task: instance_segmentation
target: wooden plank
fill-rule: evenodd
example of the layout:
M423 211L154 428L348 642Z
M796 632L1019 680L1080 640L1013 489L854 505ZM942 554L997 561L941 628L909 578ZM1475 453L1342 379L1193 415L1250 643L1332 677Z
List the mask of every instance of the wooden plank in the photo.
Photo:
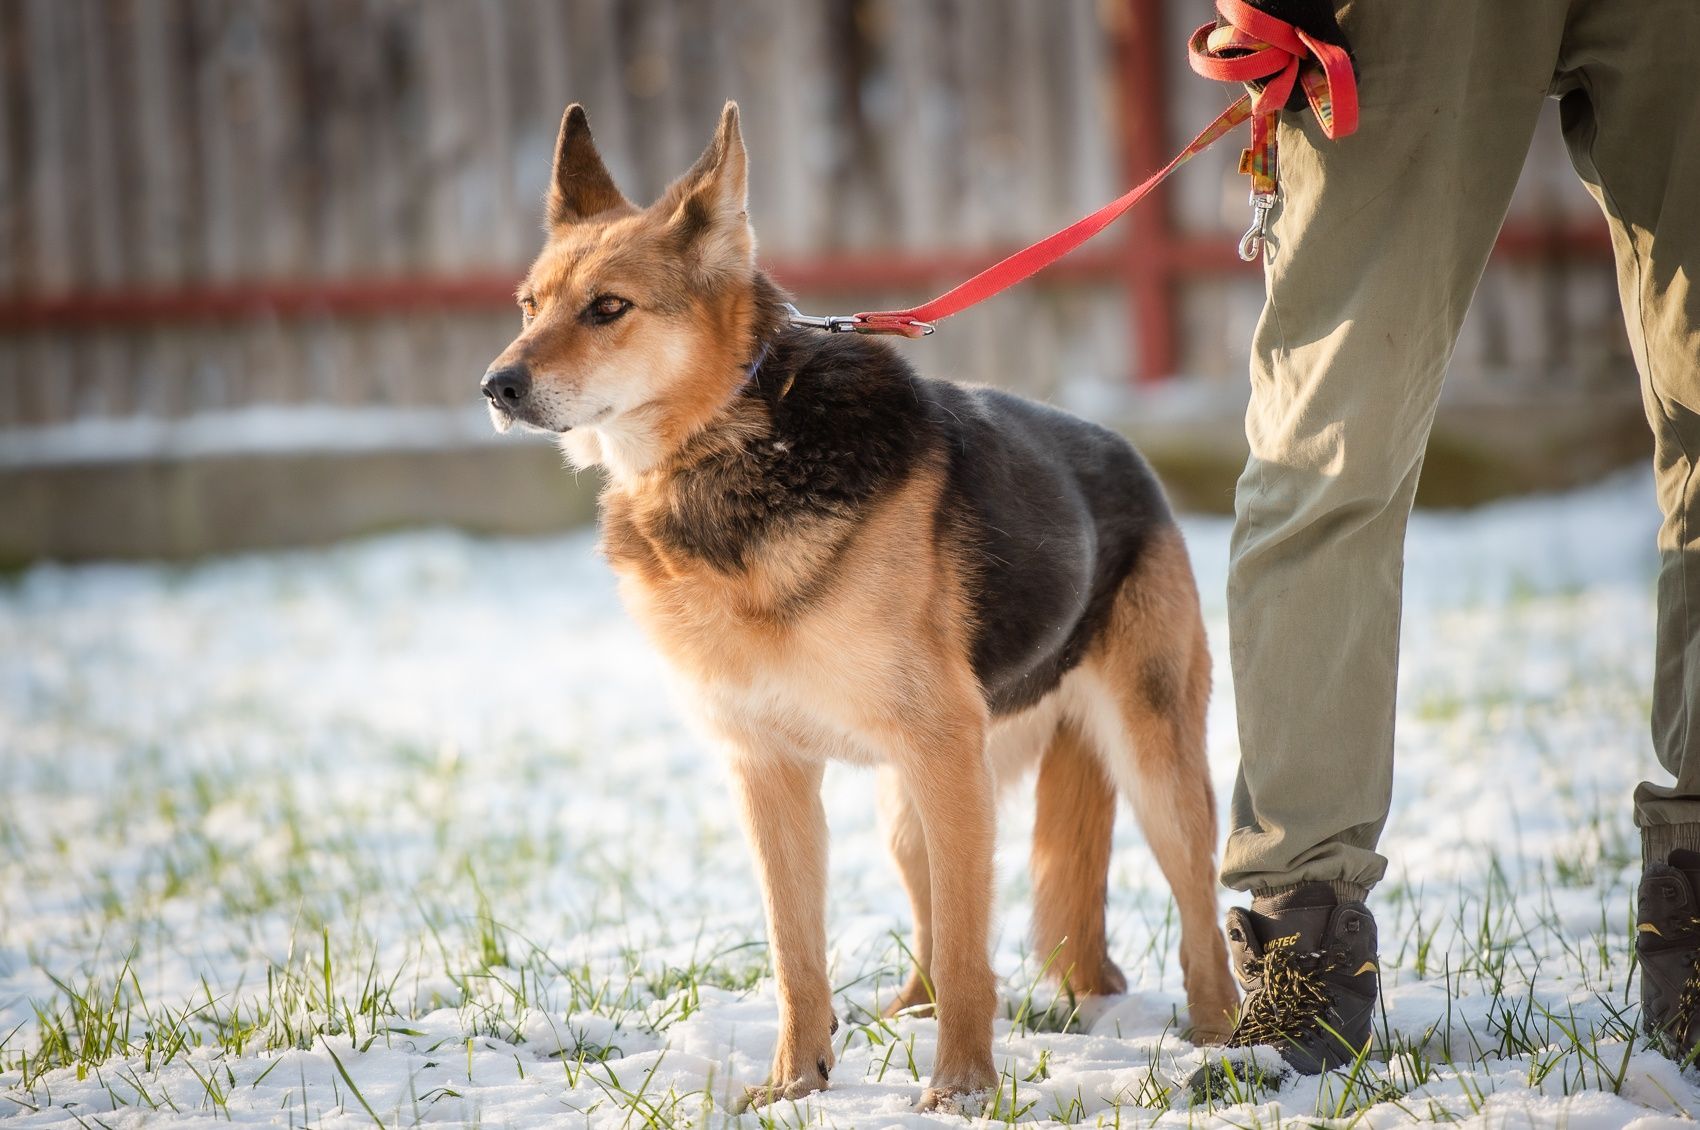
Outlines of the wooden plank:
M834 151L843 145L843 125L834 114L830 90L818 78L829 71L831 54L830 25L823 5L782 3L778 17L779 51L775 75L777 95L785 113L781 129L805 159L793 170L788 191L788 208L797 212L796 228L805 234L801 246L825 249L847 246L844 231L831 206L831 196L821 188L838 168Z
M508 260L516 269L528 263L540 247L539 226L560 116L571 97L570 66L566 41L567 13L562 5L546 0L514 0L503 28L508 64L506 68L510 172L505 183L509 194L502 209Z
M972 0L939 0L939 21L943 34L936 65L945 77L947 88L936 95L949 107L948 126L937 139L937 150L933 159L940 163L939 184L951 205L943 211L939 242L957 248L981 245L978 233L982 223L974 217L983 207L975 202L983 198L976 186L984 171L974 159L971 130L973 113L971 105L972 47L966 42L967 30L976 21L978 8Z
M109 0L105 5L109 30L108 68L109 95L114 125L111 134L113 172L117 222L117 283L134 287L143 277L143 230L145 222L145 202L138 188L151 155L142 150L140 112L142 100L138 75L139 25L147 13L138 11L138 0Z
M967 235L978 246L1006 239L1011 210L1007 205L1009 187L1021 183L1020 156L1015 150L1012 114L1008 101L1004 97L1009 60L1007 2L967 1L960 14L956 44L961 60L965 111L963 137L971 177L959 205Z
M79 0L63 5L75 22L76 54L66 61L79 78L81 109L74 134L80 144L83 194L76 225L87 234L83 285L106 288L117 285L124 277L122 241L124 199L128 194L120 173L120 133L129 133L128 103L115 70L120 49L116 43L118 10L106 0Z
M180 3L150 3L145 17L132 20L133 102L136 157L132 181L134 278L141 285L168 289L182 284L187 276L188 247L192 242L191 210L195 204L196 132L188 128L186 112L190 78L182 64L186 18Z
M137 186L141 215L137 240L139 277L145 285L169 288L199 277L205 235L200 212L202 150L196 98L202 47L189 0L144 0L150 17L136 24L137 131L143 162ZM197 328L162 327L141 336L134 354L137 412L170 419L186 415L197 408L192 381L196 366L206 363L207 335Z
M506 267L523 261L522 239L530 225L516 216L517 195L514 172L516 123L521 113L520 100L526 76L528 52L523 47L525 9L502 0L481 0L478 7L480 83L484 92L485 121L478 133L478 180L482 194L484 239L477 262L487 267Z
M670 181L689 166L713 132L714 121L705 108L706 125L694 122L688 130L680 114L670 113L675 19L673 5L666 0L627 0L615 10L617 62L629 116L625 146L634 179L625 189L640 202L654 201Z
M516 143L520 145L521 182L534 182L540 195L546 183L547 165L560 118L566 107L575 97L575 87L581 75L571 49L574 10L571 5L551 0L531 0L529 17L532 30L529 42L532 49L530 95L536 101L520 103L525 127L516 133ZM539 133L545 134L545 164L541 175L532 178L524 171L535 166L528 155Z
M10 429L20 427L23 423L22 384L24 380L23 361L21 347L16 337L0 335L0 429Z
M569 101L580 101L586 108L598 149L617 184L636 200L641 194L638 169L634 160L633 114L625 96L618 16L623 0L573 0L569 5L567 64L573 77ZM556 113L553 125L558 127L562 106ZM549 133L551 149L555 135L553 127Z
M251 10L251 28L258 45L249 68L251 157L256 171L254 224L255 237L249 262L252 273L265 278L301 278L311 273L313 265L311 227L310 184L300 155L308 141L308 134L324 124L308 120L303 113L302 77L296 66L304 30L299 3L266 0Z
M78 386L76 358L70 341L65 335L38 332L21 335L20 379L15 400L18 418L25 426L61 423L72 419L73 393ZM42 379L42 374L53 374L54 380Z
M369 123L362 133L368 152L364 175L369 185L374 264L386 274L420 269L429 261L426 198L419 189L429 174L429 151L425 142L427 105L423 69L425 65L422 26L416 5L392 0L363 0L360 16L370 30L374 49L374 74L369 98L365 98Z
M1115 101L1116 83L1112 81L1113 45L1099 5L1082 0L1063 7L1067 32L1064 71L1073 78L1063 89L1069 94L1058 115L1075 126L1068 134L1075 144L1070 165L1070 181L1074 191L1069 209L1072 214L1083 214L1124 191L1119 156L1116 150L1117 123L1123 110Z
M31 68L28 93L30 153L29 182L29 216L25 229L32 235L26 287L37 293L66 292L77 280L71 234L71 218L74 213L74 186L65 182L73 170L69 151L70 129L67 100L71 93L62 73L49 67ZM25 0L27 54L33 62L64 58L73 50L63 27L66 11L56 0Z
M130 100L125 96L128 58L123 9L107 0L81 0L75 13L80 25L77 37L82 52L76 64L81 69L85 102L81 132L87 201L78 223L87 233L87 265L84 286L111 289L129 277L125 244L130 195L125 170L126 139L133 136ZM131 383L131 334L106 328L88 336L84 387L78 391L77 415L123 416L131 413L135 398Z
M189 114L199 145L198 196L199 257L192 270L195 279L229 282L245 277L252 268L253 226L259 215L254 198L256 178L250 141L252 98L244 68L251 60L247 38L253 34L251 6L216 0L193 0L189 17L193 33L193 83ZM194 335L188 354L190 366L184 375L186 408L190 413L227 409L247 402L245 359L240 327L216 326Z
M1014 174L1004 205L1008 233L1024 243L1047 234L1073 218L1059 203L1053 174L1061 163L1062 149L1046 115L1046 108L1057 101L1056 93L1064 78L1048 71L1048 49L1056 27L1056 16L1051 7L1011 0L998 27L1004 81L997 90L1006 109L1004 136Z
M29 193L29 230L33 236L28 287L38 292L64 292L79 282L74 220L79 199L75 179L77 171L71 129L78 93L74 82L66 82L67 70L45 67L31 69L29 90L31 154ZM57 423L71 418L81 374L71 345L63 335L33 334L26 337L22 370L27 375L19 391L22 419L27 423ZM70 10L50 0L31 0L26 9L28 51L33 60L69 59L75 55ZM54 374L54 380L42 380L40 374Z
M238 230L238 189L240 177L227 104L230 93L225 36L227 23L233 16L233 10L221 0L193 0L191 15L196 51L194 79L193 115L201 143L199 226L203 235L198 277L225 282L239 276L241 264Z
M468 46L475 41L468 36L464 9L455 4L431 3L417 9L422 23L422 76L425 93L424 137L427 155L419 188L427 202L425 218L429 268L452 272L467 261L472 242L465 215L468 191L466 167L476 144L474 133L479 123L470 116L479 93L468 59Z
M827 45L822 57L821 77L816 79L825 100L822 119L833 123L824 140L831 145L831 172L825 182L816 186L817 194L824 188L829 205L831 237L838 246L869 248L883 243L878 231L882 223L882 166L879 141L868 97L869 87L879 81L880 61L875 29L862 0L830 0L817 6L820 16L810 40Z
M955 72L938 48L946 29L946 6L938 0L921 0L913 3L885 6L883 21L893 94L888 117L879 123L885 140L891 192L900 205L889 214L887 239L906 248L950 246L956 243L950 205L961 184L961 149L957 139L959 99L950 87Z
M413 47L409 25L415 22L417 7L389 2L373 10L363 5L342 5L337 40L334 46L335 67L340 79L333 110L342 127L328 152L337 196L346 195L352 206L346 215L355 229L344 260L348 270L366 274L399 258L394 213L387 208L397 202L404 210L413 208L409 198L414 188L402 179L419 168L418 155L393 162L391 157L411 147L418 118L409 116L391 87L407 78L403 52Z
M0 293L24 293L30 281L29 266L33 240L29 227L34 156L29 135L28 9L20 4L0 5ZM19 338L0 336L0 427L18 427L26 423L29 407L24 386L28 379L25 347Z
M296 62L303 32L299 4L273 1L249 10L257 50L246 79L252 93L247 143L256 172L248 271L261 278L303 278L313 269L310 193L301 154L307 132L319 127L303 119ZM231 395L236 405L285 404L299 400L302 379L289 346L296 329L263 319L245 326L232 342L236 350Z
M16 3L0 5L0 296L21 293L29 240L26 232L29 174L29 149L26 131L27 77L25 7ZM0 397L8 396L8 390L0 387Z
M1033 136L1036 150L1043 155L1032 173L1045 210L1045 230L1053 230L1086 210L1077 203L1077 158L1091 136L1113 136L1113 123L1097 115L1089 100L1094 73L1079 74L1074 68L1073 45L1083 5L1075 0L1066 0L1052 8L1048 17L1034 25L1028 5L1016 9L1023 22L1020 38L1032 42L1037 86L1021 106L1024 136Z
M751 160L749 175L750 213L763 257L786 254L796 246L797 233L787 225L787 170L806 161L803 145L793 136L784 136L779 93L771 87L772 67L766 62L774 50L775 31L761 4L737 4L728 9L717 5L717 14L729 24L722 60L729 93L740 101L742 126Z
M134 387L132 402L132 414L143 416L164 416L172 414L165 410L164 400L176 384L165 371L163 363L164 351L160 345L166 332L156 329L135 330L130 361L130 372Z
M368 11L360 5L308 4L293 43L299 53L293 87L309 107L303 127L301 153L307 176L304 205L311 233L313 273L321 277L344 277L360 272L382 242L382 235L372 207L365 164L370 158L361 145L367 133L359 103L370 76L368 57L375 49L374 38L365 22Z
M727 4L704 0L696 4L670 4L672 41L666 49L670 58L666 113L669 119L678 123L680 149L674 154L675 166L665 174L670 178L684 171L710 139L725 101L732 96L726 30L735 15ZM761 107L752 105L751 111L760 112Z
M437 377L430 390L429 404L475 410L482 402L477 382L499 350L505 346L516 328L515 322L507 314L468 314L444 320L433 363Z
M137 396L133 384L133 332L122 328L102 328L86 336L87 374L76 413L79 418L91 415L110 417L126 417L134 414Z

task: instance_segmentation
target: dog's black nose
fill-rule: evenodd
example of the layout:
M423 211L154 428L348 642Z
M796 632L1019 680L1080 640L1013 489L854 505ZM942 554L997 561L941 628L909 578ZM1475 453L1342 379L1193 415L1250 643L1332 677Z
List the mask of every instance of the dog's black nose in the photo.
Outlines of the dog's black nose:
M523 367L514 366L487 372L482 379L481 388L484 395L493 402L507 406L513 406L526 397L530 384L529 375Z

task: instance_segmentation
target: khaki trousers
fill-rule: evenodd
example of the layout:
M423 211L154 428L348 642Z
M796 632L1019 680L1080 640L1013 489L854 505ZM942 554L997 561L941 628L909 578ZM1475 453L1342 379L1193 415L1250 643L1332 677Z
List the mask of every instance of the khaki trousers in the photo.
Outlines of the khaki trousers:
M1222 875L1227 886L1261 893L1313 879L1359 895L1385 873L1376 848L1390 802L1404 533L1445 368L1512 194L1544 98L1557 96L1572 162L1610 220L1620 294L1655 442L1658 498L1663 510L1652 739L1675 784L1641 784L1634 809L1650 857L1682 845L1700 848L1700 755L1695 722L1700 686L1700 545L1700 328L1700 2L1682 0L1366 0L1345 6L1340 18L1359 60L1362 112L1357 134L1336 142L1322 138L1312 115L1283 112L1279 135L1280 193L1265 254L1267 300L1254 342L1247 430L1251 456L1238 485L1229 587L1231 647L1242 754Z

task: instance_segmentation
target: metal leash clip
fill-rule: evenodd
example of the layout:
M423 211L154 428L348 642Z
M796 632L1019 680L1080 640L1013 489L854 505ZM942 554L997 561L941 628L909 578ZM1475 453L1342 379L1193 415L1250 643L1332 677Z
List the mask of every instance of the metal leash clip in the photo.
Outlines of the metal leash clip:
M857 315L831 315L819 316L803 314L793 304L785 303L784 307L791 325L820 329L830 333L899 334L903 336L925 336L934 332L935 327L929 323L914 321L908 324L910 329L883 328L866 323Z
M831 333L855 332L857 328L857 319L851 315L836 315L816 316L803 314L793 304L785 303L784 307L791 325L821 329Z
M1252 262L1257 260L1265 243L1265 229L1268 215L1275 202L1275 195L1271 193L1259 193L1254 190L1249 198L1253 209L1253 218L1250 226L1243 235L1238 245L1238 255L1242 261Z

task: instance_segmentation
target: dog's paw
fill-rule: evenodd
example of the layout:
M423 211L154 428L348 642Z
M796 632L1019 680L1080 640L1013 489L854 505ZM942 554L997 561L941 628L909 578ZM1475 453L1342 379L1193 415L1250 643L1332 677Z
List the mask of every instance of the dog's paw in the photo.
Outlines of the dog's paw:
M921 1112L955 1113L970 1117L978 1116L990 1092L998 1083L998 1075L988 1066L965 1070L947 1073L935 1072L915 1109Z
M733 1114L765 1106L777 1101L792 1101L827 1088L834 1057L828 1044L816 1050L812 1056L787 1052L783 1048L777 1055L767 1082L760 1086L746 1088L743 1097L734 1104ZM833 1017L831 1028L835 1033L838 1021Z
M794 1079L782 1084L770 1083L754 1087L746 1087L742 1097L733 1105L732 1113L736 1115L755 1109L759 1109L779 1101L794 1101L825 1089L827 1085L824 1076Z
M990 1097L990 1087L965 1091L949 1088L926 1087L914 1109L918 1112L956 1115L971 1119L980 1117Z
M1232 1030L1239 1002L1234 994L1228 993L1193 1000L1189 1002L1188 1017L1190 1024L1182 1035L1196 1046L1212 1046L1224 1044Z
M911 1016L928 1017L933 1015L934 1005L926 984L918 975L912 974L906 983L898 991L895 997L888 1001L882 1010L882 1015L887 1018L894 1017L901 1013Z
M1220 1026L1195 1025L1182 1032L1183 1037L1196 1046L1220 1046L1226 1043L1232 1030L1230 1026Z
M1102 962L1097 982L1082 989L1086 994L1099 996L1122 995L1127 992L1128 983L1125 974L1113 960L1105 957Z

